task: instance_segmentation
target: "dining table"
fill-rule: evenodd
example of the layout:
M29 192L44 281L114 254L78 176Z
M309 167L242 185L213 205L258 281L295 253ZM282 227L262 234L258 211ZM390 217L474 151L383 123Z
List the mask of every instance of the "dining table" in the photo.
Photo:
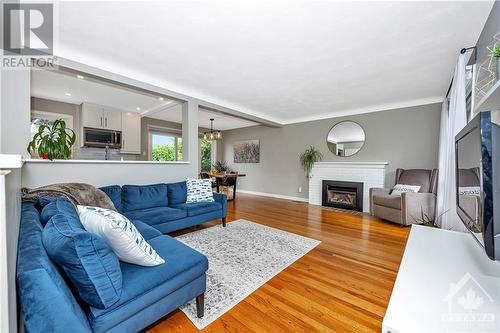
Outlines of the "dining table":
M217 193L221 192L220 191L220 186L224 184L228 178L237 178L234 180L233 189L233 196L232 200L235 200L236 196L236 188L238 180L236 179L239 177L244 177L247 175L243 173L216 173L212 172L207 174L211 177L215 179L216 189Z

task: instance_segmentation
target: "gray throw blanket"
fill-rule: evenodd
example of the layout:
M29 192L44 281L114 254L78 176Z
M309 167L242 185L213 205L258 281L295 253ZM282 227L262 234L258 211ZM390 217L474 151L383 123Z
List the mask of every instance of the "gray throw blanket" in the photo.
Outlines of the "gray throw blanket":
M60 183L58 184L53 184L32 189L26 188L22 188L22 199L26 201L36 201L39 197L48 196L52 197L59 196L65 196L75 205L95 206L116 211L116 209L110 198L101 190L89 184L81 183Z

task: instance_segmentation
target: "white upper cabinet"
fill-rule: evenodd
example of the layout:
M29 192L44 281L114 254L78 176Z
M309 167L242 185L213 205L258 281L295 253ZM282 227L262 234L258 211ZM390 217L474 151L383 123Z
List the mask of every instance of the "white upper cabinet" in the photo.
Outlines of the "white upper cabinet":
M122 122L121 112L120 111L89 103L83 103L82 108L81 121L82 127L89 127L94 128L115 130L120 131L122 126L121 122Z
M104 108L104 128L112 130L116 130L118 131L122 130L122 112L115 110Z
M122 146L121 153L137 154L141 154L141 117L139 114L130 112L124 112L121 114L122 136Z
M81 119L81 123L82 127L100 128L104 128L104 116L103 107L96 105L87 103L83 103L82 106Z

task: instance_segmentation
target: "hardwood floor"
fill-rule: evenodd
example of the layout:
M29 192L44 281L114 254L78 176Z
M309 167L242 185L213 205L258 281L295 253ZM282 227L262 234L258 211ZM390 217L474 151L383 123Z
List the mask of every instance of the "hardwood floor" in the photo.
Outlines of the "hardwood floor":
M386 222L367 216L360 216L328 210L298 202L239 194L237 200L228 203L228 221L245 219L323 241L320 245L290 266L203 330L201 332L312 332L381 331L381 324L395 280L410 229ZM177 310L150 327L148 332L199 332L182 312ZM210 223L196 228L207 228L217 223ZM196 230L192 228L174 235Z

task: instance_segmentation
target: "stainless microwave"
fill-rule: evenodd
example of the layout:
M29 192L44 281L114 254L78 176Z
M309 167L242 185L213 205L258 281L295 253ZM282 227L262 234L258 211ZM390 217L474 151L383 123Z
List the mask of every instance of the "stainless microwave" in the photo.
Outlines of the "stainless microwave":
M121 149L122 132L120 131L101 129L90 128L84 127L84 147L97 147L104 148L106 147L114 149Z

